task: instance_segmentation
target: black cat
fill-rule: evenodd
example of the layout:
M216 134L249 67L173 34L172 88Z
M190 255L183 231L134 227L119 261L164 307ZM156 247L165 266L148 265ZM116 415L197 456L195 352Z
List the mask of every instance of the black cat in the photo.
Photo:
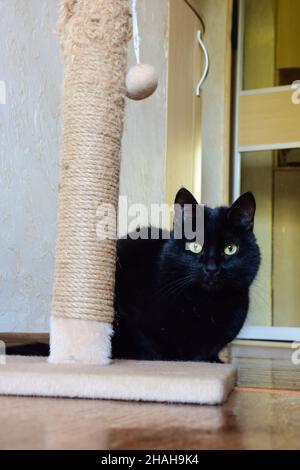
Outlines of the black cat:
M255 208L255 199L251 193L245 193L231 207L205 208L204 217L204 244L190 243L185 239L175 240L172 232L169 239L143 240L122 239L118 241L118 250L115 301L116 316L114 324L115 333L112 342L112 354L114 358L123 358L153 360L219 361L218 354L222 348L236 337L243 325L247 316L249 299L249 288L257 273L260 263L260 253L253 231ZM185 204L196 206L198 201L184 188L177 193L175 203L181 205L183 212ZM49 351L46 344L7 351L16 354L38 354L43 355Z
M243 325L247 316L249 300L249 288L258 271L260 263L260 253L253 231L254 218L256 206L254 196L250 193L245 193L231 207L205 208L204 217L204 244L190 243L185 240L175 240L173 236L168 240L141 240L124 239L118 241L118 252L115 305L116 313L113 342L113 357L150 360L219 361L218 354L222 348L236 337ZM196 207L198 201L184 188L178 192L175 202L184 209L184 205L192 205Z

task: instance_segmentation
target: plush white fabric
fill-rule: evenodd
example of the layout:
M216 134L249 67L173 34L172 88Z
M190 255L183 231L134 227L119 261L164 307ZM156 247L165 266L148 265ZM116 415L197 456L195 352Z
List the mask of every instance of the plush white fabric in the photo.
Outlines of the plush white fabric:
M153 401L207 404L213 405L223 403L234 386L236 379L236 369L230 365L184 362L114 361L108 366L98 366L75 364L49 364L46 360L41 358L7 357L7 363L0 366L0 395L19 395L107 399Z
M111 337L113 332L112 325L89 320L69 319L57 317L51 317L51 349L49 363L77 363L86 364L105 365L110 362L111 354Z

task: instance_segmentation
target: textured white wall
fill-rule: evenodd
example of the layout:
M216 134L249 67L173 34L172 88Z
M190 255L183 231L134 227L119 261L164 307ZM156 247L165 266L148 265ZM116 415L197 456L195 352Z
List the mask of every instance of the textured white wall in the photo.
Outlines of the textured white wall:
M56 212L60 123L61 85L61 74L62 70L57 41L53 34L57 15L57 0L0 0L0 80L5 80L7 88L7 105L0 105L0 304L0 331L46 331L48 327L48 319L51 298Z
M141 40L141 61L154 65L159 75L159 86L154 95L143 101L138 102L127 100L126 105L125 129L122 147L121 182L120 195L128 195L129 203L142 203L146 205L165 202L166 180L166 123L167 89L168 33L169 0L138 0L138 15ZM135 61L132 42L129 46L129 55L128 66L134 65Z
M61 124L60 120L62 68L57 39L53 34L57 17L57 0L0 0L0 80L5 80L7 87L7 104L0 108L0 332L48 331L48 323L51 301L57 203L58 165L59 145ZM160 87L154 96L143 102L127 102L125 129L122 152L121 195L128 195L130 202L162 202L165 197L165 135L167 64L168 0L139 0L139 17L142 40L142 59L156 66L160 79ZM129 55L129 65L134 63L131 43Z

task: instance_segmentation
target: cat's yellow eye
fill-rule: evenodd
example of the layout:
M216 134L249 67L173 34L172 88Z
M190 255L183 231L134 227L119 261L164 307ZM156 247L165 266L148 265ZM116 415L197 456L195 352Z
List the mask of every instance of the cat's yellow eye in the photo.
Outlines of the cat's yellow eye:
M225 247L224 252L227 256L231 256L237 253L238 249L238 246L235 244L230 244Z
M190 251L195 254L197 254L201 253L202 249L203 248L201 244L195 242L186 243L185 247L186 249L186 250Z

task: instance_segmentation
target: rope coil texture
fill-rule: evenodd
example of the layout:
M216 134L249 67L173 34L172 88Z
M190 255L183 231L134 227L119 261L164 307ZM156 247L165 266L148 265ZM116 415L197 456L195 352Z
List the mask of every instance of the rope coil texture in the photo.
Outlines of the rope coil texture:
M59 204L52 315L67 318L90 320L109 323L113 322L114 312L113 302L114 296L116 245L116 239L98 240L96 230L98 221L97 210L101 204L111 204L117 209L119 189L120 150L124 119L125 77L127 58L127 44L131 36L131 28L129 0L64 0L61 4L58 28L65 65L64 84L64 116L62 152L60 170ZM116 221L114 216L112 222L116 228Z

